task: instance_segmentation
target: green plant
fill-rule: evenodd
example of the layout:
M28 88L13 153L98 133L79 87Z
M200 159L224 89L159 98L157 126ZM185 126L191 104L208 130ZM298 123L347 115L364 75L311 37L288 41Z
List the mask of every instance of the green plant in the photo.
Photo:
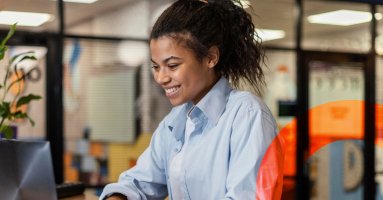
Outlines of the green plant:
M11 57L5 67L5 73L4 78L0 84L0 133L3 133L4 137L9 139L13 137L13 130L10 125L9 122L13 120L20 119L28 119L32 126L34 126L34 122L28 115L25 111L21 110L21 106L29 104L31 100L36 100L41 99L41 96L36 95L32 94L28 94L24 96L21 95L20 90L12 97L9 98L9 92L12 87L21 87L20 83L24 81L27 73L22 73L17 70L17 65L21 62L25 60L36 60L31 51L23 53ZM9 31L5 38L1 40L0 47L0 61L4 59L8 48L6 44L11 37L14 33L16 29L16 24L11 26ZM15 79L10 79L10 75L14 75Z

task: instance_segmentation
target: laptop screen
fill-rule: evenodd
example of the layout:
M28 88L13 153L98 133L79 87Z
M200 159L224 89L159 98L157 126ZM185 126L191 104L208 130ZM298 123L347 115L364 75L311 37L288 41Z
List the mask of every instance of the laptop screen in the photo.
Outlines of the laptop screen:
M49 142L43 141L36 142L9 140L0 140L0 199L15 200L57 200L56 189L51 158Z

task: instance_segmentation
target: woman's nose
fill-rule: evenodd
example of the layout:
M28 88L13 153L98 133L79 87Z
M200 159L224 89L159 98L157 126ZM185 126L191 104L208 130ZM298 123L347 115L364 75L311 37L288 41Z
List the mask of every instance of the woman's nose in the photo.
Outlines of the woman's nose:
M162 69L158 71L156 77L156 81L160 84L162 85L167 83L170 82L171 79L169 75L166 71L165 69Z

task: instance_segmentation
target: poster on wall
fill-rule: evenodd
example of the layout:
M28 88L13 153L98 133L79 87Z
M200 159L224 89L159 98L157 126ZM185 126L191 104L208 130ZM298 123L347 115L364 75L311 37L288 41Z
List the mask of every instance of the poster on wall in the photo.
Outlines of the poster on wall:
M311 61L309 64L310 69L309 80L309 105L312 112L310 115L310 129L311 137L322 137L355 138L353 139L364 137L362 136L363 124L363 105L362 101L364 97L363 64L357 62L343 63L335 63L320 61Z
M310 107L314 107L318 105L330 102L338 101L343 100L363 100L364 96L363 65L362 63L342 63L344 64L326 62L322 61L313 61L309 63L310 72L309 77L309 90L310 92L309 97Z

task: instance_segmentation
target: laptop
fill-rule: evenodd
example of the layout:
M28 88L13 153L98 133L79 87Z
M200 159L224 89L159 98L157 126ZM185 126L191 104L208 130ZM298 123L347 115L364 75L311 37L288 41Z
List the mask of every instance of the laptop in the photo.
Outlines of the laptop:
M5 140L0 139L0 200L57 200L56 188L51 157L49 142L45 141L27 141Z

